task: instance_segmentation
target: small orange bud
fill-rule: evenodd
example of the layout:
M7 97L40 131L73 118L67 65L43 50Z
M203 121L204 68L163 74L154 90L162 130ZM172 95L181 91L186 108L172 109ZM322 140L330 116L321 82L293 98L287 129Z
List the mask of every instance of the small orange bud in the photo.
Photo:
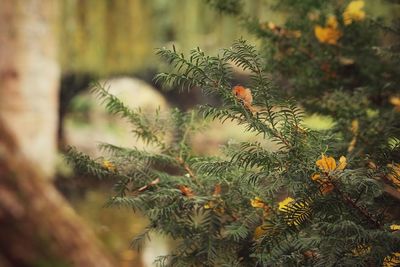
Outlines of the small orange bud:
M233 87L232 92L235 96L238 99L242 101L246 108L250 110L251 111L253 111L252 103L253 101L253 97L250 89L244 87L240 85L237 85Z

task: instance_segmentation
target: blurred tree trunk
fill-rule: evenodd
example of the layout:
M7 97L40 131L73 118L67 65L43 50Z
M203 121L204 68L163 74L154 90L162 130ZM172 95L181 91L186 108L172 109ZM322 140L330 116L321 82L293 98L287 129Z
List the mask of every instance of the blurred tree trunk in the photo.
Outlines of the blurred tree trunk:
M56 150L57 105L58 99L59 68L56 57L57 53L55 21L57 17L57 0L0 0L0 254L0 258L8 262L10 266L58 266L107 267L112 265L105 253L99 249L92 232L85 226L52 184L49 178L53 173Z
M24 0L0 0L0 117L7 125L13 133L19 148L25 155L29 159L49 177L53 174L56 151L56 141L58 100L59 66L57 60L57 51L55 22L57 17L57 1Z
M11 266L67 266L90 267L109 267L113 265L105 252L100 250L94 235L84 224L51 183L41 175L39 171L17 150L12 136L0 123L0 234L0 255L9 262Z

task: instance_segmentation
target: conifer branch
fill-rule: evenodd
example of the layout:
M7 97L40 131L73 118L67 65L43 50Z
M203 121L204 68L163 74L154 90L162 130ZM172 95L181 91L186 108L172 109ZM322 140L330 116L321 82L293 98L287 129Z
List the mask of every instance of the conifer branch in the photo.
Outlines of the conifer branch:
M334 185L334 190L340 197L344 203L345 203L355 210L367 220L369 224L373 226L374 228L379 229L381 228L381 224L376 218L375 220L375 216L370 213L367 209L361 206L357 205L356 201L355 201L349 196L338 188L338 184L331 178L333 177L328 176L328 180Z
M189 175L193 181L197 184L199 184L199 183L196 176L194 172L190 167L184 160L182 157L177 157L176 159L180 166L182 166Z
M138 111L135 111L129 108L121 101L115 96L110 93L104 86L97 82L93 84L92 90L105 104L108 111L112 113L120 116L129 120L135 128L133 132L146 143L148 144L152 143L158 145L161 149L165 149L165 145L161 140L156 133L154 125L152 125L147 117L138 109Z
M160 258L160 263L176 266L194 266L200 263L209 266L274 266L326 266L334 264L346 266L363 263L380 264L392 253L398 250L399 239L386 229L387 219L372 213L385 214L376 196L382 192L379 184L364 172L365 160L360 156L367 155L383 166L389 163L396 168L398 147L376 152L375 147L387 147L388 141L398 135L398 114L388 109L379 113L379 120L371 118L361 120L369 100L360 93L352 95L344 90L327 95L331 101L326 106L318 105L322 109L339 113L334 115L336 124L333 130L314 132L303 128L303 109L301 105L283 99L267 78L265 71L268 67L254 46L241 39L217 56L208 56L198 48L191 51L188 57L173 50L162 49L158 52L173 68L170 73L159 74L156 79L165 84L189 89L199 85L205 94L212 94L222 101L219 107L205 106L201 109L204 118L233 121L269 141L278 144L278 149L272 148L260 141L226 144L223 157L197 157L192 150L190 142L193 132L197 129L195 113L172 110L170 119L164 121L154 120L137 110L131 110L102 87L96 91L111 112L128 119L135 128L134 133L151 145L157 145L161 150L156 153L138 149L126 149L110 145L102 145L103 151L110 155L116 171L107 168L83 154L71 153L70 157L77 168L102 178L108 177L119 179L115 187L116 195L110 201L110 205L123 205L144 213L150 221L150 228L135 241L140 247L150 229L169 235L179 243L169 255ZM357 125L357 138L368 141L347 156L351 166L346 167L346 157L341 157L338 164L332 156L315 161L316 155L328 153L342 156L348 145L349 123ZM231 84L233 64L250 72L249 84L242 86L247 94L246 98L239 96ZM302 38L300 44L310 39L315 43L306 50L313 48L313 57L318 61L322 57L318 38ZM286 57L305 57L301 48L292 52L281 51L284 57L279 63L292 70L286 61ZM363 256L355 254L358 248L368 245L371 252ZM306 7L313 1L287 1L297 6ZM308 85L315 81L318 88L322 84L308 76L300 81ZM324 44L324 51L337 61L338 55L325 48L330 44ZM306 259L304 251L317 251L317 256ZM351 65L360 58L347 60L352 67L361 67L360 61ZM358 129L358 119L363 126L373 122L369 130ZM358 29L356 23L350 27L341 27L342 31ZM314 78L328 71L319 67ZM299 40L286 36L286 45ZM171 135L159 134L167 125ZM400 101L396 95L390 102L396 106ZM385 99L395 93L390 91L378 101ZM289 31L284 29L273 34L283 35ZM368 200L372 207L363 205L363 200ZM277 204L284 193L288 197ZM342 49L341 43L331 51ZM321 169L315 174L315 163ZM313 32L309 28L302 34ZM372 49L363 49L367 54ZM379 82L373 88L382 86Z

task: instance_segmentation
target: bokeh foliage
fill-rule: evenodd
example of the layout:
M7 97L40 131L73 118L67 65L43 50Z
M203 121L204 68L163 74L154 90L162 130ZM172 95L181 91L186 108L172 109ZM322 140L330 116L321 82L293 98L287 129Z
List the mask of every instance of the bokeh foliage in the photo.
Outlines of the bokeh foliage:
M232 40L249 35L240 25L239 21L234 16L223 16L218 12L207 6L205 1L197 0L124 0L113 1L107 0L62 0L60 6L60 60L64 72L82 72L102 75L120 73L129 73L156 66L158 61L154 54L155 48L164 46L170 42L186 50L201 44L209 51L216 51L219 47L228 46ZM244 5L244 10L266 10L265 5L260 1L250 1Z

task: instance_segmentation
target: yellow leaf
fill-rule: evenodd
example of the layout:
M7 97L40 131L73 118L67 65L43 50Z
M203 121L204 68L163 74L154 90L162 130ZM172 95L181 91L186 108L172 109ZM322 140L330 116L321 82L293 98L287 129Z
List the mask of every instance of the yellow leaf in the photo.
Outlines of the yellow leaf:
M400 112L400 97L398 97L392 96L391 98L390 96L389 102L393 105L395 106L395 110Z
M390 103L397 106L400 105L400 97L392 97L394 96L390 97L389 102L390 100Z
M330 44L332 45L336 45L338 40L340 37L341 36L340 31L334 30L336 29L324 28L320 26L318 24L316 27L315 25L314 31L315 35L319 42L324 43Z
M339 164L336 169L338 170L342 170L346 167L347 163L346 158L347 157L341 156L339 160Z
M255 208L264 208L265 204L259 197L255 197L255 198L250 200L251 202L251 206Z
M338 28L338 23L336 17L332 16L331 16L327 19L326 26L327 27L321 27L320 25L316 25L314 28L314 33L319 42L334 45L336 45L338 40L339 40L342 35L341 31Z
M358 1L354 1L350 2L343 13L343 21L345 25L349 25L350 24L354 21L360 21L364 20L366 14L364 13L366 12L361 9L363 8L365 4L364 1L360 0L356 0Z
M400 252L396 252L391 255L386 257L385 258L382 265L384 267L395 267L400 265Z
M390 229L394 231L400 230L400 225L394 224L390 226Z
M107 160L103 160L102 165L105 168L110 171L116 171L116 166L111 162Z
M282 201L278 203L279 207L277 208L281 211L285 211L289 204L294 201L294 199L290 197L288 197Z
M356 256L364 256L370 253L371 251L371 246L363 245L358 245L356 248L352 249L352 254Z
M326 37L327 33L326 35L325 28L321 27L320 25L316 25L314 28L314 31L315 35L320 42L325 42L327 38Z
M332 157L327 157L324 155L322 155L321 159L320 159L316 161L316 165L323 171L325 172L329 172L335 170L336 168L336 163L334 158Z
M320 170L326 173L329 173L330 171L339 170L343 170L347 165L346 157L342 156L341 156L339 160L339 164L337 166L335 159L332 157L328 157L324 155L322 155L321 159L320 159L316 161L316 165L320 168Z
M311 177L311 178L313 181L317 181L321 179L321 178L320 174L313 174Z
M326 26L332 28L336 29L338 26L338 22L335 16L329 16L326 22Z

